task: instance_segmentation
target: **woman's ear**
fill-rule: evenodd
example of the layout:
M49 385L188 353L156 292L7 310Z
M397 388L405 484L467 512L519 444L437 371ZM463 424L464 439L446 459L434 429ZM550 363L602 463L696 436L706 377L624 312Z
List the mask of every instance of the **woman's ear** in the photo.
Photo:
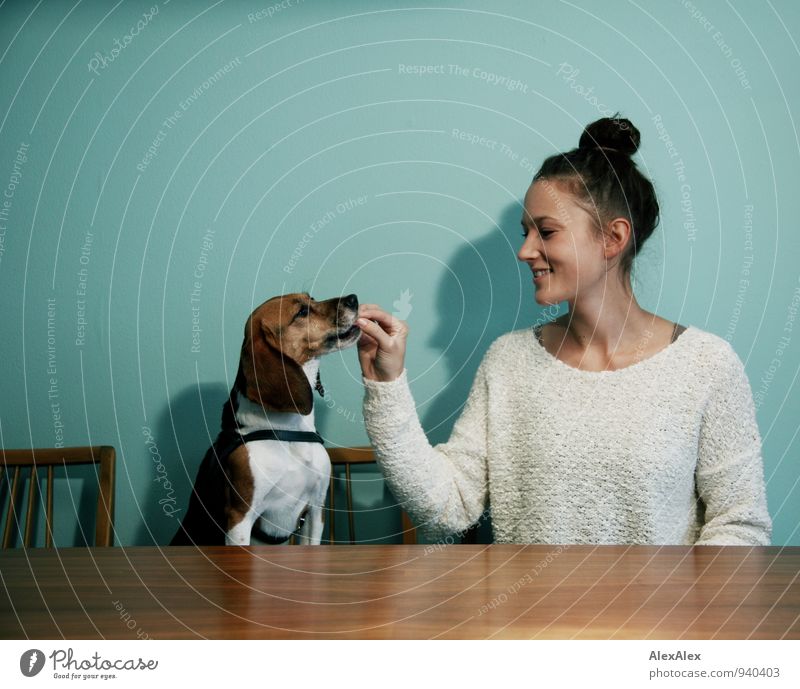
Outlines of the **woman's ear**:
M610 259L622 254L630 241L633 241L632 230L630 223L625 217L619 217L610 221L607 226L607 230L603 236L604 244L604 251L606 259Z
M248 399L269 411L309 414L313 407L313 397L312 390L302 369L296 361L281 351L279 339L267 325L253 318L248 322L241 353L241 366L245 381L245 389L242 391Z

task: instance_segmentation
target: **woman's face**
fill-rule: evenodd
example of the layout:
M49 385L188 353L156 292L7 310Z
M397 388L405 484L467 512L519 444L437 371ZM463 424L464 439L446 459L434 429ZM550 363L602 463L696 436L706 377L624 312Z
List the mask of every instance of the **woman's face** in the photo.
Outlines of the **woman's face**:
M534 277L535 298L538 304L557 304L568 300L572 306L581 294L586 294L604 280L606 273L606 262L602 244L596 237L592 217L574 201L574 197L556 182L540 179L531 185L525 196L522 224L525 239L518 253L518 258L529 265L532 271L541 268L550 269L540 277Z

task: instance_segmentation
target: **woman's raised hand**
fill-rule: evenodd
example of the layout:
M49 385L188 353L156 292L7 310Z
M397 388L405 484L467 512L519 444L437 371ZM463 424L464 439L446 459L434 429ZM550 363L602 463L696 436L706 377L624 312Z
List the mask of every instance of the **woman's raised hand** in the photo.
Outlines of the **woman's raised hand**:
M408 327L406 323L387 313L374 304L362 304L359 308L359 317L356 323L363 333L358 342L358 354L363 376L368 379L383 382L387 382L398 378L403 372Z

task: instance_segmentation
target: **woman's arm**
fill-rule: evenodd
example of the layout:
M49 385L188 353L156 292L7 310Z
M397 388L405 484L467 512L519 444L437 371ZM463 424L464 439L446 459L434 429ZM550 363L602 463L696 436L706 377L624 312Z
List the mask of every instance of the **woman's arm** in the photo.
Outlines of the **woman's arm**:
M699 496L705 505L705 523L696 542L697 545L769 545L772 526L767 507L761 444L751 389L742 363L735 351L726 343L726 348L721 371L713 386L709 402L704 412L699 443L699 453L696 474L696 484Z
M401 349L404 354L406 325L373 307L365 307L365 316L379 322L360 325L370 338L359 344L365 390L364 407L365 426L388 485L396 498L422 531L434 539L464 530L479 519L485 507L487 495L487 454L486 423L487 411L486 356L480 365L463 411L454 426L449 441L432 448L421 426L408 383L406 370L401 365L399 377L393 378L372 367L382 348L391 353L389 367L397 370L397 341L402 336Z

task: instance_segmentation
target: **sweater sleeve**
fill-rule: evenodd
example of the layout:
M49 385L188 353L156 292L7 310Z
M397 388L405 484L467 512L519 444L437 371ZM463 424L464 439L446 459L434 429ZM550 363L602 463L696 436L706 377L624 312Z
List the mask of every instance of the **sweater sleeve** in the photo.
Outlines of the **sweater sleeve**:
M400 377L390 382L379 382L363 379L365 387L364 412L365 426L386 481L393 494L424 534L434 539L465 530L480 518L487 500L487 400L486 361L480 365L462 413L454 425L448 442L432 447L422 429L404 370Z
M711 395L703 414L699 443L699 452L696 473L696 485L698 494L705 506L705 521L695 545L769 545L772 527L767 507L760 437L750 385L743 364L737 355L727 342L721 371L712 385Z

